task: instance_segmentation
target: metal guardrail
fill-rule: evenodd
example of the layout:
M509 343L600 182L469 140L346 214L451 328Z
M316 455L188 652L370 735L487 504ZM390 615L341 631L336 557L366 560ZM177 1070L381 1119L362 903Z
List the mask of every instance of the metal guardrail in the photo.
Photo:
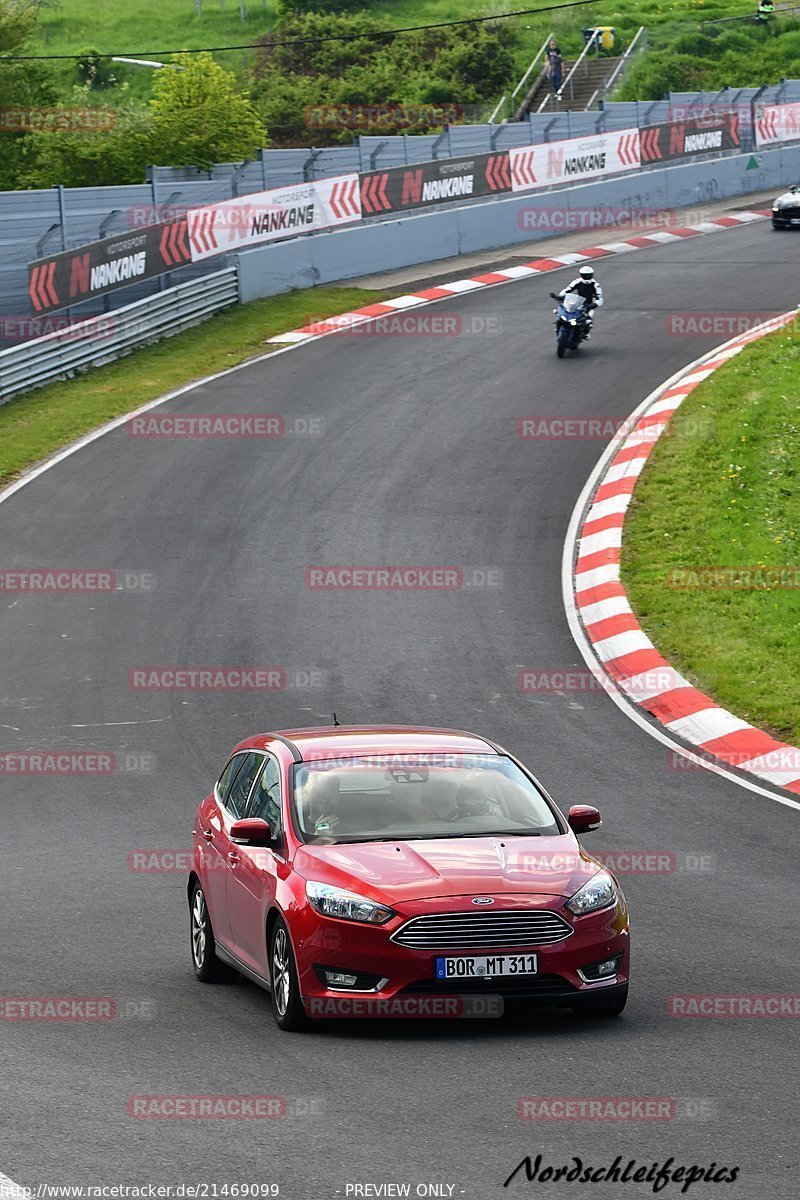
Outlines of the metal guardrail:
M183 331L229 306L238 303L238 272L234 265L213 274L170 288L129 305L65 328L0 352L0 405L20 393L56 380L64 379L78 372L113 361L137 347Z
M585 62L589 53L593 48L597 54L600 33L600 29L596 27L591 31L591 35L586 42L582 51L556 94L559 102L569 86L570 99L573 95L573 80L580 66L584 66L584 74L588 71ZM547 94L537 110L541 114L548 106L552 98L551 94Z
M759 15L757 10L746 14L735 16L706 20L700 22L700 29L702 33L707 26L713 26L725 23L738 22L745 21L754 22ZM800 6L785 4L775 6L771 15L790 14L800 12Z
M555 36L551 30L546 37L537 53L531 61L527 69L517 84L509 98L507 94L503 95L488 120L488 124L493 124L501 107L506 115L501 119L506 120L508 116L505 106L508 99L511 109L513 109L513 101L524 86L536 66L543 57L551 39Z

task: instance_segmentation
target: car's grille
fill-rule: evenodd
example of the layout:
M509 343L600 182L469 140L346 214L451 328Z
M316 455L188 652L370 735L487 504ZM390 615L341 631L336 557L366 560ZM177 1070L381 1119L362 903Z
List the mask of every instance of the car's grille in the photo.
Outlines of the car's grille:
M800 218L800 206L788 206L781 208L777 213L773 214L779 219L784 220L796 219Z
M421 950L465 950L536 946L561 942L573 933L572 927L557 914L551 911L530 911L518 909L496 912L471 912L430 915L413 918L392 936L392 940L404 947Z

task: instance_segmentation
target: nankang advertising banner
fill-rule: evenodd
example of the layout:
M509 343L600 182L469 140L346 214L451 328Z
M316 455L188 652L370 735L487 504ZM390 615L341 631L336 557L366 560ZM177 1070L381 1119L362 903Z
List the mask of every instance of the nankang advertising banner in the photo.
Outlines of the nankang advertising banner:
M800 103L777 105L755 105L755 127L756 143L759 148L773 144L790 141L800 140Z
M709 154L738 149L740 145L739 118L736 113L705 117L698 120L674 121L640 129L641 162L645 164L673 161L703 154Z
M54 311L162 274L191 261L187 235L186 218L179 218L68 250L28 264L28 289L33 313L40 314Z
M632 129L517 148L509 150L512 190L518 192L551 185L600 177L640 168L639 129Z
M364 216L424 207L510 191L509 160L507 152L438 160L385 170L363 173L360 177L361 208Z
M188 211L185 215L28 263L28 288L32 310L37 315L52 312L154 277L181 266L254 245L359 220L361 216L358 174L353 174L285 188L271 190Z
M214 205L206 206L187 212L188 232L192 261L197 262L216 255L359 220L361 216L358 174L352 174L250 194Z

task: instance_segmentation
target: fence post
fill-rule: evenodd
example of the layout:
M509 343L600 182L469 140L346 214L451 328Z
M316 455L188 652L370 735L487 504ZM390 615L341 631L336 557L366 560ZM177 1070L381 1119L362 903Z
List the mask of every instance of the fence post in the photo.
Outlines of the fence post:
M65 190L63 185L59 184L57 190L61 235L62 251L66 249L66 217Z
M62 184L57 185L61 242L62 251L66 250L67 246L66 215L65 188ZM71 323L71 307L66 307L66 318L68 323Z
M310 155L303 165L303 170L304 182L311 182L314 178L315 163L317 158L322 154L322 150L310 146Z

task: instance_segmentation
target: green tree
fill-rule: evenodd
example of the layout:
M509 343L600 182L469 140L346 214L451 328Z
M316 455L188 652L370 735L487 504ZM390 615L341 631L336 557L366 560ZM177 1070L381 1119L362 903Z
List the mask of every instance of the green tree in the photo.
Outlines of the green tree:
M71 187L96 186L144 182L147 165L151 162L152 122L146 113L134 109L117 111L115 126L104 132L43 131L25 135L17 186L29 188L43 188L60 184Z
M22 130L25 123L25 110L51 106L56 102L56 92L46 68L37 63L8 61L0 64L0 190L16 188L26 135ZM36 25L38 10L36 4L27 0L0 0L0 55L11 55L25 52L27 42Z
M175 55L173 61L176 70L166 68L158 72L154 81L153 96L149 104L153 117L151 140L151 161L164 165L191 166L207 169L217 162L236 161L254 156L257 150L267 144L267 134L260 116L246 94L237 91L235 76L217 63L209 53Z

